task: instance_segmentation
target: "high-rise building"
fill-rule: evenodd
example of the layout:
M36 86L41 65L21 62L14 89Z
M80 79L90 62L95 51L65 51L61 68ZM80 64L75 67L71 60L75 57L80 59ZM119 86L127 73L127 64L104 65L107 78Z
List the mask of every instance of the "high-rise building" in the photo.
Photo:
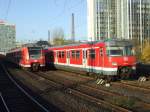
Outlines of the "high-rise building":
M111 38L113 37L127 39L136 39L140 41L141 43L144 39L149 38L150 38L150 0L87 0L88 6L88 39L89 41L96 40L100 40L104 38Z
M16 30L15 25L11 24L9 24L1 20L0 21L0 52L4 53L11 49L12 48L14 48L16 43L15 44L16 40Z
M107 37L109 38L116 35L116 30L115 32L116 28L116 1L114 0L87 0L88 6L88 40L92 41L95 40L100 40Z

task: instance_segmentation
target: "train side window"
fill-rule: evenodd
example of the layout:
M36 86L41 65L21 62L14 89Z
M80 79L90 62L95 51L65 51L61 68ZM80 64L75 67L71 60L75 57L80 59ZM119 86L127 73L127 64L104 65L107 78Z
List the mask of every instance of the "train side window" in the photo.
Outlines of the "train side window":
M95 49L90 49L89 52L89 56L91 59L95 59Z
M103 48L100 48L100 56L103 56Z
M80 57L80 51L76 51L76 58L79 59Z
M61 52L60 51L58 52L59 58L61 58Z
M70 52L72 53L72 58L75 58L75 51Z
M64 51L62 51L61 54L61 58L64 58Z

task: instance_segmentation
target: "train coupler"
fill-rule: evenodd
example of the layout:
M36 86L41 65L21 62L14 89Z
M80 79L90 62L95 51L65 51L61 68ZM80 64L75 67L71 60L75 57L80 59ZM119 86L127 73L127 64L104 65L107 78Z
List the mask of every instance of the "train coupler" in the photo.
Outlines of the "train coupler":
M40 64L38 63L32 63L31 68L32 71L35 72L39 70L39 68Z

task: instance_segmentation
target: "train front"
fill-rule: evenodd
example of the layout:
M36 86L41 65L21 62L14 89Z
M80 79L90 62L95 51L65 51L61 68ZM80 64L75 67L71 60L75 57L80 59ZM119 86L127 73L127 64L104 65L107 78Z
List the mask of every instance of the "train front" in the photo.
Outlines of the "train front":
M115 69L117 70L113 72L110 73L114 73L114 75L116 74L122 78L124 78L128 77L132 74L135 73L136 67L136 59L134 53L134 49L132 43L129 41L116 41L118 40L114 41L106 42L106 49L107 59L104 61L108 61L105 63L109 65L106 65Z
M45 65L45 57L43 52L42 47L28 47L29 59L29 60L31 67L32 71L38 71L40 67L44 67Z

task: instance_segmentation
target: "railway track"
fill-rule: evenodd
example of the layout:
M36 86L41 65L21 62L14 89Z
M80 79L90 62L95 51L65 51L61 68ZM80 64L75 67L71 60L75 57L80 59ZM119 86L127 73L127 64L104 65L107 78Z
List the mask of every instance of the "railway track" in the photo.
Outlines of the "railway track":
M41 72L37 73L33 73L36 77L40 77L46 79L50 84L51 85L58 90L62 91L67 92L67 93L77 97L77 98L82 99L91 103L95 105L97 105L103 107L108 108L112 111L120 112L132 111L131 108L126 109L126 105L124 108L124 106L122 107L118 106L110 101L109 100L113 98L111 97L125 97L125 99L128 99L128 97L120 94L118 92L118 94L114 92L106 91L108 90L103 90L93 87L89 84L86 85L86 82L79 82L84 79L82 79L78 82L74 81L72 82L67 79L67 77L63 77L63 74L62 77L59 77L55 74L59 73L60 75L64 73L64 72L61 71L60 73L59 71L54 73L52 72L45 72L47 73ZM150 111L150 107L149 104L146 103L141 101L137 101L139 102L136 104L141 105L136 108L134 106L134 111L141 109L141 110L137 112L140 112L144 109L148 112L149 109ZM73 77L77 76L74 74L72 74L71 77L71 79L75 79ZM49 92L50 89L48 89L44 92ZM89 80L91 81L91 77ZM32 77L32 74L31 75ZM56 77L53 77L54 76ZM99 94L96 94L97 93Z
M128 104L128 103L132 102L136 102L135 103L132 108L133 108L134 111L139 111L139 107L141 110L142 111L147 110L145 111L149 110L148 111L150 110L150 105L149 103L137 98L130 96L115 92L111 91L109 91L106 89L98 88L93 85L92 85L88 82L93 82L94 80L93 81L90 77L88 80L90 81L82 82L73 82L73 84L69 86L71 88L79 92L80 90L80 92L93 97L99 99L106 100L104 101L109 102L116 105L116 104L118 105L117 101L118 102L127 102L122 104L123 108L125 107L126 108L131 108ZM59 74L64 73L68 76L69 74L70 73L66 74L66 72L58 71ZM71 73L71 75L69 77L71 76L71 79L74 79L72 78L77 76L76 75ZM48 78L44 72L43 77L44 75L47 79ZM54 73L53 75L59 79ZM86 77L81 77L86 79L88 78ZM63 82L60 80L58 81L56 82ZM49 73L48 71L47 74ZM81 80L80 77L79 79ZM115 99L117 100L112 100ZM138 108L135 107L137 107L138 105ZM63 85L65 85L64 83Z
M133 89L141 91L146 93L150 93L150 88L149 87L145 87L140 85L134 84L132 82L132 84L125 81L120 81L122 82L112 82L113 85L118 86L123 86L124 87ZM63 71L61 70L59 71L58 72L58 73L62 73L63 75L63 73L67 75L70 75L72 77L77 77L75 76L79 74L74 73L74 75L71 71L71 73L67 71ZM89 79L91 82L96 81L94 79L90 78ZM87 85L90 86L90 84ZM48 73L49 73L49 72L48 71ZM83 78L83 77L82 76L82 78ZM86 76L86 78L87 78L87 77ZM83 86L83 85L82 84L82 86ZM85 86L85 85L84 84L84 86Z
M0 112L9 112L9 110L4 99L2 95L2 93L0 93Z
M1 62L0 63L0 69L1 67L0 72L0 106L1 106L0 110L3 112L49 112L46 108L39 103L31 96L22 88L17 83L9 74L6 69L4 65L3 66Z
M115 86L122 86L127 88L134 89L134 90L138 90L146 93L150 93L150 87L141 86L142 85L134 84L134 83L129 83L125 81L121 81L121 82L114 82L113 85L115 85ZM71 74L72 76L79 75L79 74L76 73L76 72L71 72ZM63 71L63 70L60 70L60 73L63 73L63 72L69 74L69 71ZM72 75L72 73L74 73L74 75ZM89 85L89 86L91 86ZM81 75L81 74L80 75ZM92 79L91 79L92 80Z
M118 86L120 86L118 85L128 88L135 90L138 90L143 92L146 93L150 93L150 88L142 86L136 85L138 84L133 84L123 81L119 82L116 82L112 84Z
M104 100L102 100L98 98L88 94L84 93L84 92L77 89L76 90L76 86L78 86L78 84L73 84L72 82L72 85L68 86L68 83L67 86L64 86L66 85L58 81L55 81L47 77L45 73L41 72L40 73L36 73L37 75L41 77L47 79L45 80L49 80L51 84L53 84L56 88L57 86L61 87L61 89L68 93L69 94L70 94L79 98L87 101L94 104L99 106L102 107L109 108L111 111L116 112L131 112L131 110L126 109L122 107L112 104Z
M130 83L125 81L121 81L121 83L131 86L144 91L150 92L150 86L148 86L140 85L140 82L137 83L139 84L135 83Z

